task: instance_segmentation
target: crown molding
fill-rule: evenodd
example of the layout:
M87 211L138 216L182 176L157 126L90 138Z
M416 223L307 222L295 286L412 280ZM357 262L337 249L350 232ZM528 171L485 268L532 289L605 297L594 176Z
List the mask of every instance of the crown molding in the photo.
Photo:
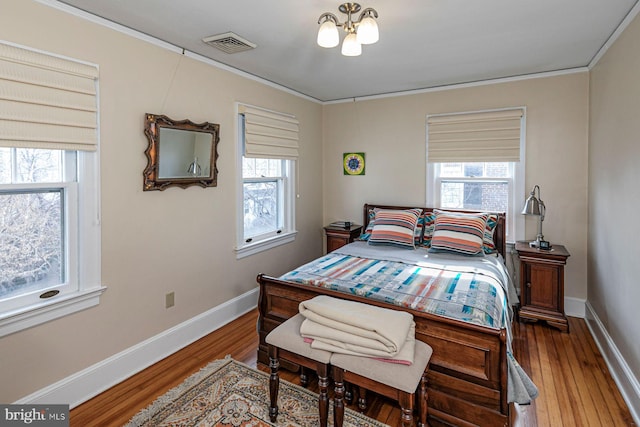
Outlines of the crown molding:
M594 56L588 65L588 69L590 70L594 67L630 24L638 14L640 11L640 1L637 1L629 12L609 38Z

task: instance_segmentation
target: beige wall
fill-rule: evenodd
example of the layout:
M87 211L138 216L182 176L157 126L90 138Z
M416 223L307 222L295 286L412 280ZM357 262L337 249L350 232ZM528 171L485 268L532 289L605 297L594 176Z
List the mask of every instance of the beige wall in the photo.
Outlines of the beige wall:
M640 20L636 18L593 69L591 73L589 172L589 283L588 300L632 371L638 377L640 370L640 330L637 325L640 318L638 307L640 300L640 266L637 240L640 235L640 224L637 215L640 210L640 141L640 84L637 79L640 74Z
M0 39L98 64L100 68L102 232L102 281L108 288L97 307L0 339L0 402L12 402L83 369L256 287L255 277L258 272L280 274L322 253L322 219L321 164L315 160L321 158L322 106L317 104L185 57L134 38L32 1L2 0L0 19ZM296 241L265 253L239 260L235 259L235 202L236 198L235 135L236 126L234 104L237 100L297 115L300 122L300 174L296 216L299 233ZM220 124L218 187L205 189L198 187L149 192L142 192L142 172L146 165L145 149L147 144L143 131L145 112L167 115L176 119L188 118L196 122L208 121ZM175 291L176 307L165 309L165 293ZM178 60L179 64L174 83L170 84Z
M527 107L526 134L526 192L535 184L540 185L547 212L543 232L548 240L566 245L571 254L566 270L566 296L584 300L587 294L587 178L588 88L587 72L575 74L379 99L328 105L324 106L324 221L348 219L362 223L362 203L369 202L409 205L424 205L426 198L426 134L426 116L430 114L523 106ZM342 154L349 151L366 152L366 176L344 176L342 170ZM532 219L526 221L526 239L535 239L537 223Z

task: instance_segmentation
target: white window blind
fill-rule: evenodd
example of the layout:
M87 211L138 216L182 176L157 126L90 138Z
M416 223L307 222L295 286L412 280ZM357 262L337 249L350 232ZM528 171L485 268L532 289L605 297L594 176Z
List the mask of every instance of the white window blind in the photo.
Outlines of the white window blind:
M521 123L523 115L523 108L514 109L480 112L432 115L427 118L428 152L428 162L433 163L456 162L520 162Z
M298 130L299 132L298 120L294 117L288 115L240 105L239 112L244 115L245 119L244 124L244 156L252 158L271 158L295 160L298 156Z
M7 147L94 151L97 149L97 87L98 70L97 66L23 48L0 41L0 146Z

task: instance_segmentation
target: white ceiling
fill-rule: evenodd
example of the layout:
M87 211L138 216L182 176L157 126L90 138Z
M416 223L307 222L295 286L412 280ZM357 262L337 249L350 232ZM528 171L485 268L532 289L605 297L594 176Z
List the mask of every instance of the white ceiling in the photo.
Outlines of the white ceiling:
M343 22L347 16L337 11L340 1L322 0L63 0L64 3L290 89L321 101L326 101L436 87L447 85L587 67L620 25L639 0L362 0L362 7L374 7L379 14L380 42L364 46L360 57L343 57L339 48L325 49L316 45L317 21L322 12L333 12ZM228 55L203 43L201 38L230 31L258 45L256 49Z

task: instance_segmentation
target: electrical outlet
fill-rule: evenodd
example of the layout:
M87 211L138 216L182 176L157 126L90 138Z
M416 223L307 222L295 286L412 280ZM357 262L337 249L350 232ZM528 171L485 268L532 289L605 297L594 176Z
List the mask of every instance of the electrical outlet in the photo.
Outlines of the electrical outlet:
M175 293L173 292L169 292L171 293L167 293L165 297L166 307L167 308L173 307L175 304Z

